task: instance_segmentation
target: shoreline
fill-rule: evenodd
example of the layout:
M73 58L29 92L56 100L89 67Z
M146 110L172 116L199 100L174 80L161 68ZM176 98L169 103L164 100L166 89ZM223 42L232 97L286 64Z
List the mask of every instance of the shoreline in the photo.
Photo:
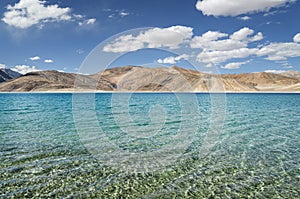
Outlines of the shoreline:
M107 94L123 94L121 93L128 94L128 93L137 94L149 93L158 94L169 94L173 93L184 94L300 94L300 91L223 91L225 92L211 91L212 92L206 91L201 92L195 91L167 91L30 91L28 92L0 92L0 94L65 94L81 94L79 93L86 94L93 94L91 93L98 94L102 94L100 93Z

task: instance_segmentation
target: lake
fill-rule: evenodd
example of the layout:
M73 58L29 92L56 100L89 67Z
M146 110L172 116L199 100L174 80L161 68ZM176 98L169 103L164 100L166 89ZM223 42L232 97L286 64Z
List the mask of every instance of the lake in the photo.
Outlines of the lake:
M181 93L137 93L133 94L119 93L80 93L76 94L66 93L2 93L0 97L0 198L21 197L46 198L50 197L75 198L196 198L300 198L300 94L203 94Z

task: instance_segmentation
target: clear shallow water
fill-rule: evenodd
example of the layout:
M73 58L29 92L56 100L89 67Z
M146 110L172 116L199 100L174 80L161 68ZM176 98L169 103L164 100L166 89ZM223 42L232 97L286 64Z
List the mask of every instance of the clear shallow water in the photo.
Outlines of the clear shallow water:
M115 97L110 94L79 94L75 100L76 106L71 94L0 94L0 197L61 197L65 198L78 197L91 198L95 197L110 198L170 198L174 197L183 198L300 198L300 94L228 94L224 97L220 95L196 94L197 109L195 106L194 95L186 94L179 97L172 94L134 94L127 102L125 97ZM95 97L95 113L87 99Z

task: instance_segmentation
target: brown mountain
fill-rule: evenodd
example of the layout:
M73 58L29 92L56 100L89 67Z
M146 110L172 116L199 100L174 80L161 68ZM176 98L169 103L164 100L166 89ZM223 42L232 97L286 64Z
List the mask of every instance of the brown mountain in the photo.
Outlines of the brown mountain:
M147 68L136 66L126 66L124 67L113 68L91 75L82 75L70 73L65 73L54 71L42 71L29 73L11 81L0 83L0 91L5 92L50 91L139 91L167 91L190 92L205 92L209 91L222 92L245 92L268 91L300 92L300 77L296 76L290 76L281 74L265 73L229 74L219 75L203 73L197 71L181 68L176 66L169 68Z
M295 71L289 70L290 71L286 71L279 74L289 77L298 78L300 78L300 72L299 71Z
M300 90L296 89L299 88L300 84L300 78L296 78L285 76L281 74L268 73L264 72L261 72L257 73L240 74L226 75L222 75L223 78L229 78L234 79L240 82L245 84L252 85L253 87L259 91L300 91Z

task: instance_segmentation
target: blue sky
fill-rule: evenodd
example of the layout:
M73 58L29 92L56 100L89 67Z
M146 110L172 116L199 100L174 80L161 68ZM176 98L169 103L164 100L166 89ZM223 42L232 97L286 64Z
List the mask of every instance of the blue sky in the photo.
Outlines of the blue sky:
M190 62L196 64L199 70L210 72L216 70L222 73L238 73L268 71L279 72L283 70L300 70L300 26L300 2L296 0L254 0L250 2L246 0L205 0L201 1L193 0L167 0L159 1L137 0L44 0L0 0L0 7L0 67L12 68L23 73L34 70L47 70L51 69L69 72L78 72L83 62L94 48L98 46L98 50L89 57L93 61L86 61L84 65L91 64L93 69L86 72L95 72L102 69L106 62L102 60L103 56L121 57L111 64L111 66L137 65L154 66L168 66L177 65L192 68ZM136 28L145 28L127 32L111 39L116 34Z

